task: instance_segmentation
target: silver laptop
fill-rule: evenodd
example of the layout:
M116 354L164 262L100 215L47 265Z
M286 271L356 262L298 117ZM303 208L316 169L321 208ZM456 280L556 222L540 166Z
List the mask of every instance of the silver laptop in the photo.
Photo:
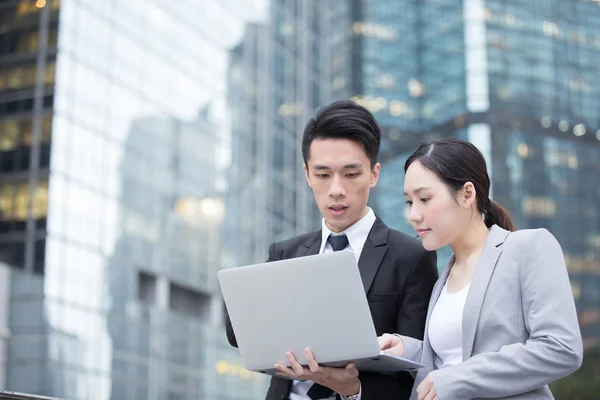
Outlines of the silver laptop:
M311 348L319 364L340 367L354 361L360 371L379 372L389 372L413 370L424 366L418 363L380 351L375 329L354 254L346 250L218 271L218 277L245 369L272 375L276 373L274 366L277 362L289 366L285 354L290 349L301 364L307 365L304 348Z

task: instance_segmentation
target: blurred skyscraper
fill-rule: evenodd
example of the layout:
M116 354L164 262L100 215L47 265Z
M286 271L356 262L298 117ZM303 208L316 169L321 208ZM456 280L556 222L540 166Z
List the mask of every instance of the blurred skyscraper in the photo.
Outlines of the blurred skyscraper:
M318 226L320 215L304 176L302 156L299 146L305 124L316 108L325 103L328 84L323 68L327 50L324 44L323 26L327 10L320 0L291 1L275 0L269 3L267 24L246 24L244 38L230 52L228 100L231 115L231 158L228 205L228 248L233 250L232 262L237 265L266 260L268 247L273 242L313 230Z
M404 213L405 207L402 193L404 161L420 142L438 137L451 135L470 140L480 148L488 161L492 178L493 198L508 207L520 228L548 228L563 246L571 276L586 346L600 345L600 104L600 91L596 83L600 74L600 2L591 0L537 2L478 0L397 1L393 0L349 0L344 2L332 1L328 36L331 98L352 98L374 112L384 131L381 178L373 198L374 209L392 226L408 232L412 231ZM440 253L440 268L450 251L443 249Z
M216 277L222 258L221 234L226 186L224 171L228 142L226 95L228 50L242 37L244 23L261 13L258 4L249 4L241 14L236 4L221 1L185 2L144 1L0 0L0 260L11 266L0 271L0 386L7 389L79 399L248 399L265 397L264 379L241 368L238 352L227 344L222 327L222 307Z

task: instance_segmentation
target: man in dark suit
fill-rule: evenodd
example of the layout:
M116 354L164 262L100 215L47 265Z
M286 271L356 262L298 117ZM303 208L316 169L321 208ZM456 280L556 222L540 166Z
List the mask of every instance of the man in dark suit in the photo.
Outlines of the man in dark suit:
M323 217L321 230L272 244L269 249L269 261L293 258L333 251L352 251L356 258L377 334L395 332L422 340L429 299L438 276L435 252L426 251L418 240L387 227L367 205L370 189L376 185L380 170L378 159L381 135L379 127L371 112L351 101L337 101L319 110L306 126L302 141L305 175ZM286 354L293 368L277 365L278 372L289 379L273 377L265 400L349 399L354 400L409 399L414 380L408 373L388 374L358 373L352 364L346 368L332 368L319 366L313 362L310 368L300 366L292 354ZM226 319L228 341L237 348L237 343L229 318ZM295 293L300 299L311 291L307 287L307 293Z

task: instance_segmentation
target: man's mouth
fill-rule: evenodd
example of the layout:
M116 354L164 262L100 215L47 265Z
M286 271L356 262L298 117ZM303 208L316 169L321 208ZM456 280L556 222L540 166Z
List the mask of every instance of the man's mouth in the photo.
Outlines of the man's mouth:
M333 216L342 216L345 212L345 211L348 207L344 205L333 205L328 207Z

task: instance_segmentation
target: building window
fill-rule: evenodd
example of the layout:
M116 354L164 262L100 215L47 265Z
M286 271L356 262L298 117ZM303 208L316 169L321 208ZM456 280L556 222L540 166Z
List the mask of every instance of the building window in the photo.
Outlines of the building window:
M0 185L0 215L3 220L9 220L26 221L28 208L29 196L29 187L28 183L21 183L16 185L8 184ZM48 196L48 181L39 181L34 194L33 208L32 213L34 219L46 218L47 214Z
M32 118L18 119L13 118L0 121L0 152L11 151L22 145L28 147L32 146L32 131L33 123ZM40 141L41 144L47 144L51 142L52 114L47 114L42 117L42 129Z
M193 289L185 287L175 283L171 282L170 287L170 291L169 306L171 310L204 319L208 319L210 315L210 296Z
M44 7L47 5L49 5L55 10L60 7L60 0L21 0L18 4L16 12L16 17L25 16L30 14L37 13Z
M20 127L17 120L11 119L13 120L6 120L0 123L0 151L5 151L12 150L17 147L19 140Z
M138 273L138 299L143 303L150 305L154 305L156 302L157 285L157 281L156 276L146 272L140 271Z
M17 90L29 88L34 88L36 81L36 64L25 64L2 70L0 70L0 90ZM56 62L51 60L46 63L46 68L44 72L44 84L51 86L55 84L55 78Z
M46 240L42 239L35 242L34 261L34 273L43 275L45 271L45 260Z

